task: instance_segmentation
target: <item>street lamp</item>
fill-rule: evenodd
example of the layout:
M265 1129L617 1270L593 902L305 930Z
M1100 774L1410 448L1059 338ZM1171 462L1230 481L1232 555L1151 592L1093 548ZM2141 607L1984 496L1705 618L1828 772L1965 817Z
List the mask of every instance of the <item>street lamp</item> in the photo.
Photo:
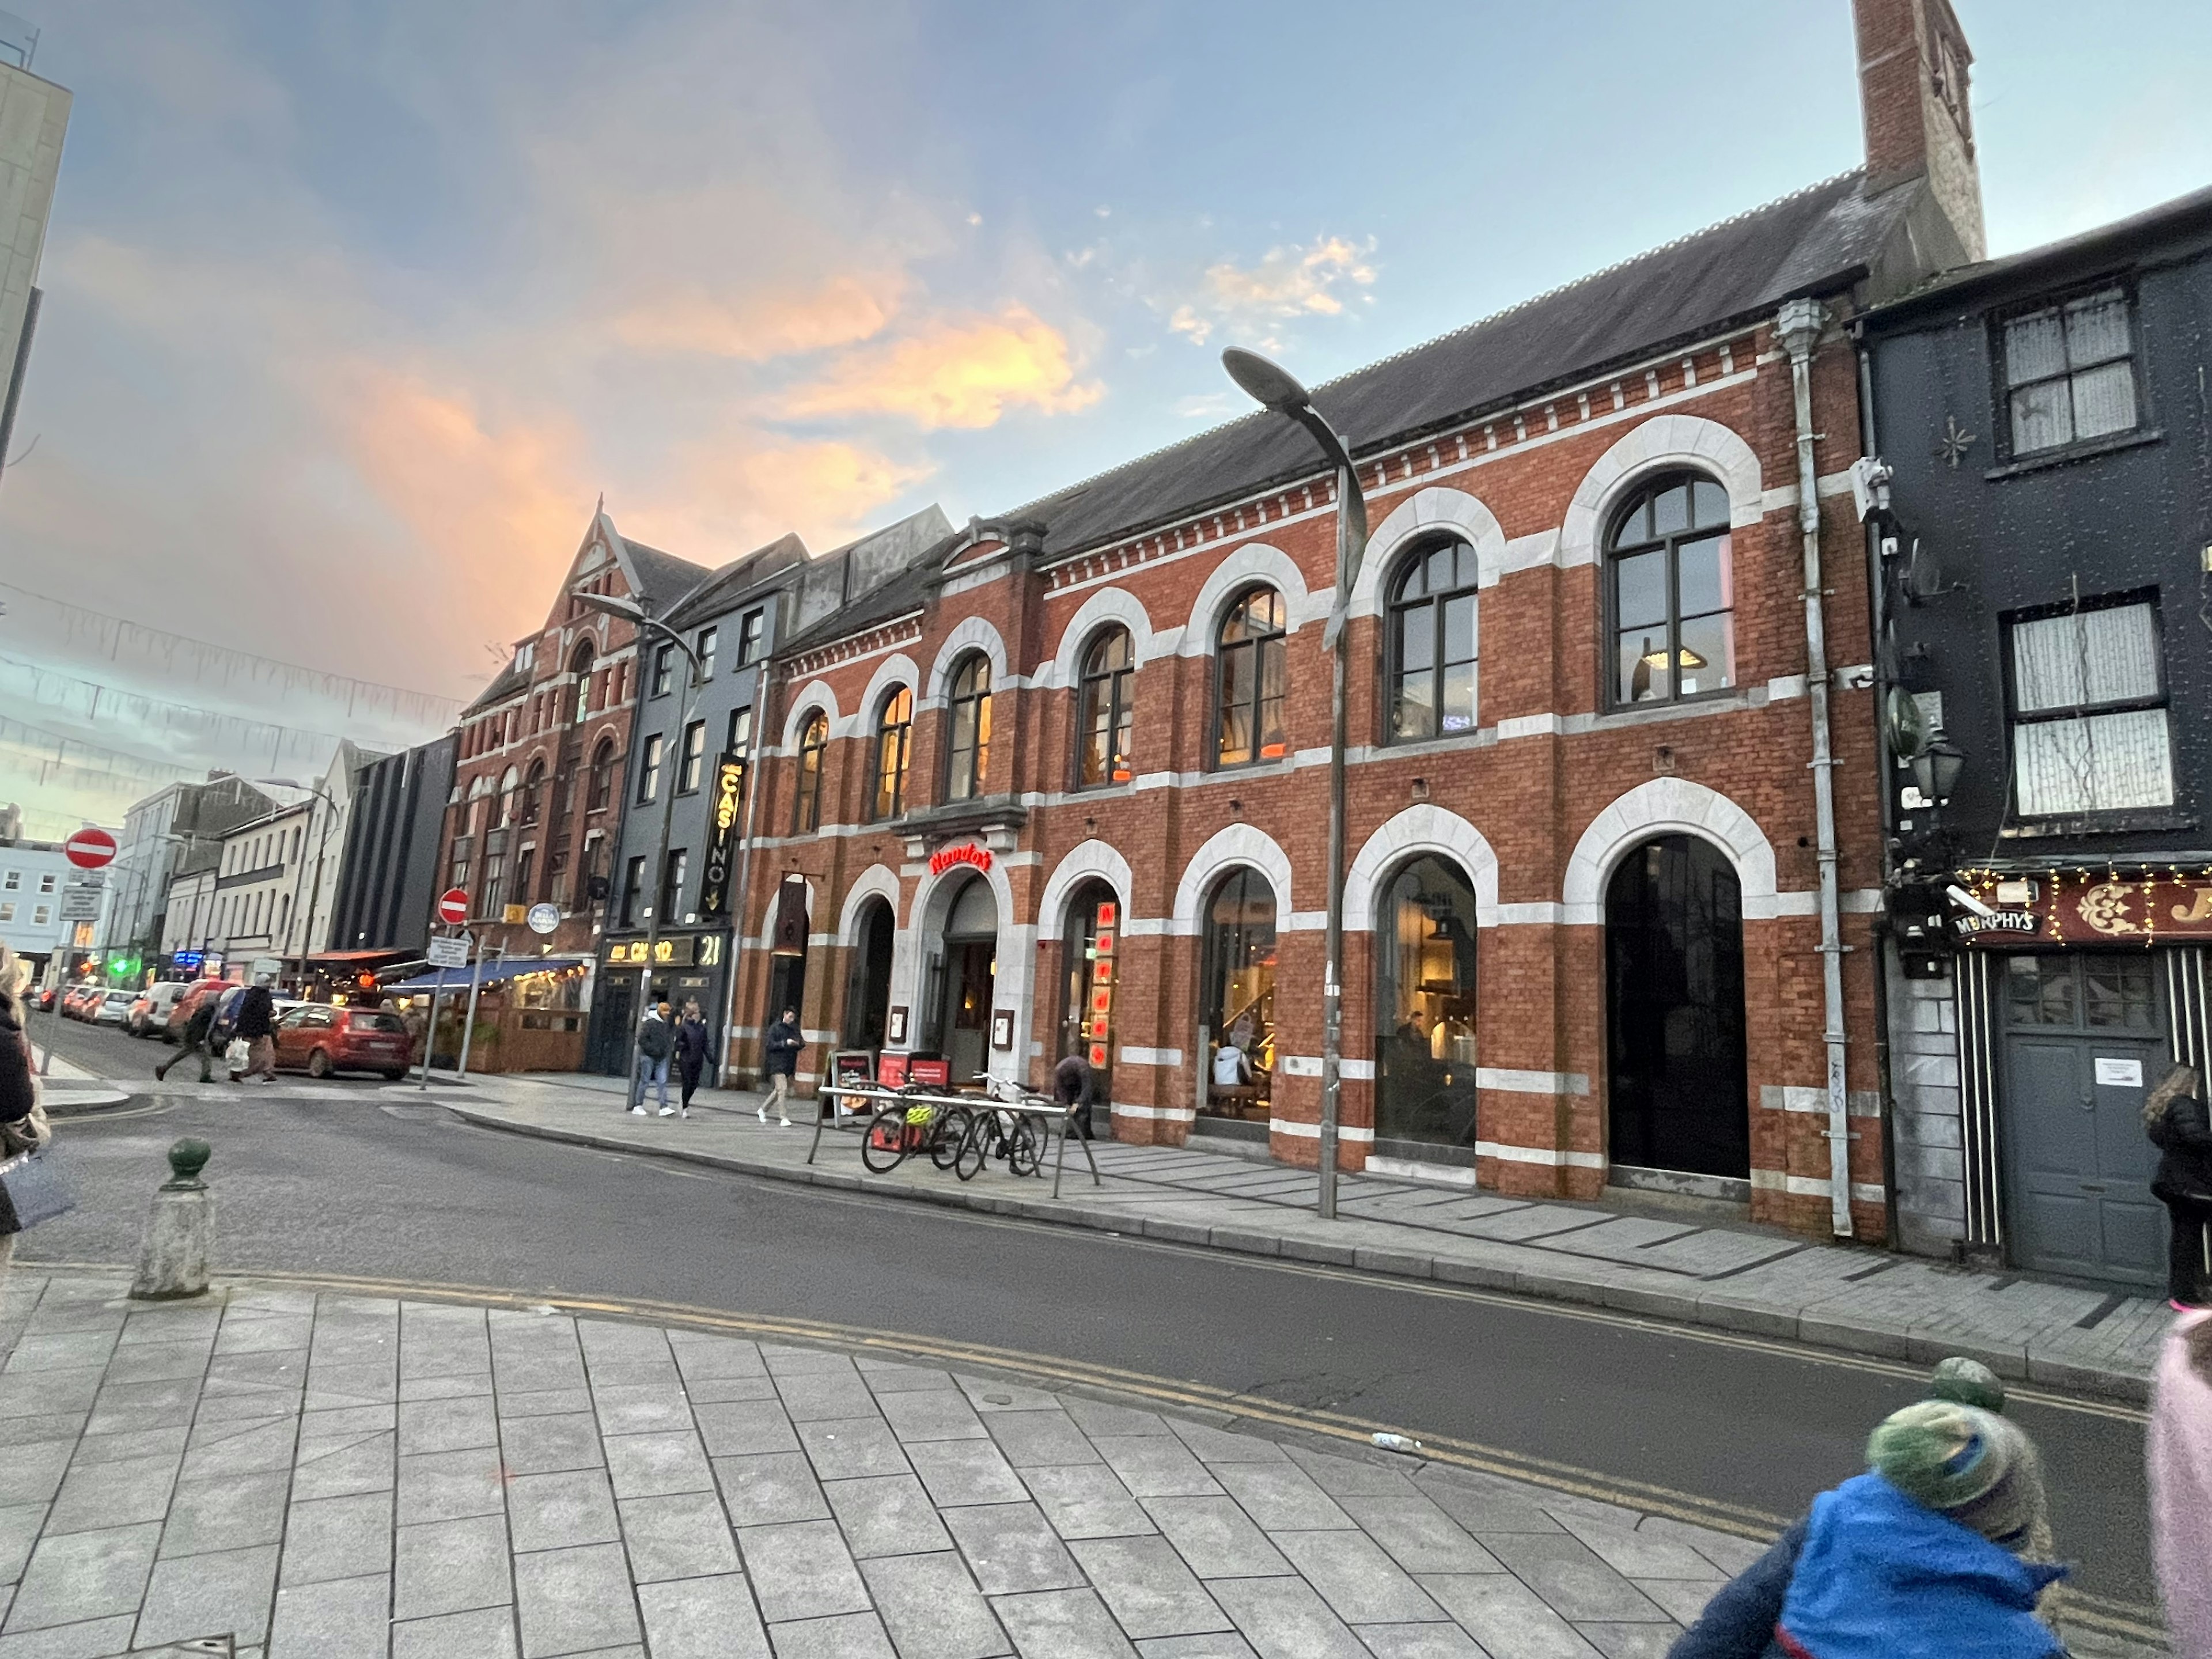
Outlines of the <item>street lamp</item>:
M1255 353L1232 347L1223 353L1224 368L1235 383L1267 409L1296 422L1311 437L1339 476L1334 597L1322 640L1332 656L1333 712L1329 770L1329 811L1327 864L1322 1082L1319 1142L1318 1215L1326 1219L1335 1218L1341 1073L1344 873L1346 853L1348 658L1345 634L1351 594L1365 551L1368 532L1366 507L1353 460L1343 440L1313 405L1308 391L1279 366Z
M636 1080L635 1047L649 1002L665 902L667 895L666 867L674 804L684 737L695 694L703 678L700 660L692 647L675 631L651 616L640 601L609 595L580 592L573 596L583 606L630 623L641 634L658 633L684 655L687 675L680 695L673 745L675 757L661 795L661 811L657 853L653 866L653 902L648 908L645 956L629 1053L632 1105L641 1103L643 1097Z
M319 799L327 807L317 847L314 889L311 896L299 955L298 985L303 996L306 989L307 944L311 939L313 906L319 902L324 855L338 808L336 800L323 788L285 777L267 777L256 780L257 783L297 790ZM295 872L291 921L299 922L300 880L305 868L304 857Z
M1948 803L1964 767L1966 756L1940 735L1911 762L1916 787L1930 808L1939 810Z

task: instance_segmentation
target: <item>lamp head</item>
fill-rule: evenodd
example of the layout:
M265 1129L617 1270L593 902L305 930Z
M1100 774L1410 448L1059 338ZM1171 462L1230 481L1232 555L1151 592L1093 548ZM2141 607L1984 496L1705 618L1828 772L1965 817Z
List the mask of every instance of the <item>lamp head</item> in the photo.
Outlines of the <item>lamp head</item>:
M1939 806L1948 804L1956 787L1966 757L1944 738L1937 737L1911 763L1915 783L1923 798Z
M644 609L635 600L622 597L579 592L572 596L578 604L587 609L599 611L633 623L641 622L645 616Z
M1242 390L1267 409L1279 413L1294 412L1310 406L1310 398L1305 388L1284 369L1266 357L1243 349L1232 347L1224 350L1221 360L1227 374Z

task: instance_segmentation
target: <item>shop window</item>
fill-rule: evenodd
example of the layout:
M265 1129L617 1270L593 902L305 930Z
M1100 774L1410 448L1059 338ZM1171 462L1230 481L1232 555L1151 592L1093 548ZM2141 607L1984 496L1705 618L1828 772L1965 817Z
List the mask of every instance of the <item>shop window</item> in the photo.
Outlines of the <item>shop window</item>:
M829 728L826 716L818 709L809 714L802 726L798 752L798 770L793 824L794 833L808 833L818 829L820 822L822 775L825 758Z
M1126 629L1115 625L1099 634L1086 648L1081 665L1078 726L1079 750L1079 786L1093 787L1129 782L1133 775L1130 756L1133 738L1134 658L1131 635Z
M903 813L910 750L913 704L912 689L901 685L884 699L877 722L875 765L876 781L870 817L879 822L898 817Z
M1728 497L1720 483L1702 476L1677 474L1662 477L1633 496L1614 520L1607 549L1607 592L1615 646L1611 696L1616 706L1627 706L1705 696L1733 686L1733 573Z
M1269 1115L1275 1053L1273 1007L1277 954L1275 895L1267 876L1245 866L1231 872L1216 885L1206 912L1202 1012L1206 1033L1200 1057L1208 1068L1207 1110L1213 1115L1265 1121Z
M979 799L988 792L992 714L992 681L990 660L979 651L965 656L957 666L952 678L949 719L946 799L955 801Z
M1224 616L1216 635L1217 764L1228 767L1284 757L1289 753L1285 720L1286 684L1286 610L1281 595L1271 587L1255 587L1239 595Z
M1059 1055L1081 1054L1092 1067L1097 1097L1109 1098L1113 1050L1114 1006L1118 992L1120 904L1113 887L1096 880L1084 884L1069 900L1063 937L1066 978L1058 1051Z
M1398 573L1390 590L1388 629L1391 702L1389 736L1395 741L1471 734L1476 728L1479 571L1475 550L1457 538L1415 549Z
M2004 957L2003 993L2006 1021L2009 1025L2155 1032L2159 1028L2155 963L2150 955L2139 951L2125 955L2082 954L2011 954Z
M2025 458L2131 430L2140 423L2129 295L2119 286L2108 285L2089 294L2002 319L2000 357L2011 456Z
M2086 814L2169 806L2174 800L2166 690L2157 608L2148 597L2139 594L2070 606L2063 612L2008 620L2013 769L2017 810L2026 817Z
M1382 1139L1425 1142L1472 1152L1476 1139L1476 900L1472 884L1455 863L1434 855L1422 855L1402 866L1384 887L1373 938L1377 965L1376 1134Z

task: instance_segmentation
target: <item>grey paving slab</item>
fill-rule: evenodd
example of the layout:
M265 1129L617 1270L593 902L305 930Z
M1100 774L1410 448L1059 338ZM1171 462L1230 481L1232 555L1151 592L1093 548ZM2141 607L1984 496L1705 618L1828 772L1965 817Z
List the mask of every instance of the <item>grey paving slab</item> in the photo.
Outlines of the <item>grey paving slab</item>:
M592 1395L602 1431L609 1435L690 1430L693 1423L689 1400L681 1384L672 1381L663 1384L635 1384L615 1387L594 1386Z
M9 1633L137 1612L157 1549L160 1525L145 1523L106 1530L45 1537L37 1544L2 1628Z
M221 1633L233 1634L240 1646L260 1644L268 1633L278 1552L274 1544L155 1562L133 1638L136 1645L145 1648Z
M1233 1631L1195 1636L1151 1638L1135 1644L1142 1659L1258 1659L1258 1656L1243 1637Z
M776 1659L898 1659L879 1619L872 1612L802 1620L770 1626Z
M676 1582L641 1584L638 1597L647 1646L653 1659L769 1659L772 1650L744 1578L731 1573Z
M909 1466L890 1425L878 1419L842 1419L797 1425L802 1445L822 1480L908 1473Z
M632 1577L641 1584L660 1581L705 1577L737 1572L740 1566L732 1534L720 1499L712 1492L629 1499L617 1504L622 1534L627 1547Z
M987 1440L922 1443L904 1447L909 1462L939 1507L1024 1501L1029 1496L1025 1486L994 1443Z
M495 1445L499 1438L497 1425L489 1395L402 1401L398 1408L398 1449L402 1455L463 1449Z
M290 1482L289 1469L248 1475L179 1482L174 1490L160 1550L163 1557L179 1557L279 1542L282 1537Z
M708 1455L718 1457L799 1450L797 1433L779 1400L696 1405L692 1411Z
M1198 1458L1208 1464L1281 1463L1288 1460L1283 1448L1271 1440L1226 1431L1204 1424L1178 1420L1170 1425L1174 1433Z
M508 1483L507 1493L507 1521L515 1552L523 1552L618 1541L623 1535L608 1479L604 1471L592 1469L517 1477Z
M1048 1391L995 1378L985 1378L954 1373L955 1382L981 1414L1003 1411L1057 1411L1063 1408L1058 1396Z
M366 1571L390 1571L392 1557L392 1501L385 1493L368 1493L293 1503L286 1519L279 1582L286 1585L311 1583L356 1577Z
M1477 1536L1516 1533L1557 1533L1564 1530L1532 1491L1502 1481L1486 1481L1455 1472L1449 1477L1425 1470L1409 1483L1407 1490L1424 1494L1468 1532Z
M0 1636L0 1659L108 1659L121 1653L131 1641L136 1615L127 1614L33 1631L10 1636Z
M1110 1468L1100 1463L1036 1468L1022 1470L1020 1477L1054 1529L1065 1540L1148 1534L1157 1530L1152 1520Z
M0 1507L0 1584L11 1585L18 1582L38 1537L46 1508L42 1504Z
M577 1654L639 1641L641 1632L629 1577L620 1544L605 1544L541 1552L514 1558L513 1571L523 1659L540 1659L541 1656Z
M829 1518L830 1511L808 1460L798 1451L713 1459L717 1481L732 1524L741 1527Z
M1394 1624L1441 1620L1446 1616L1419 1586L1376 1542L1359 1533L1293 1532L1274 1534L1272 1542L1347 1624Z
M1103 1462L1090 1442L1065 1412L1054 1410L994 1412L987 1419L989 1434L1012 1466L1018 1469L1031 1467L1070 1465Z
M392 1489L395 1483L396 1435L374 1432L355 1439L340 1442L310 1450L302 1448L294 1474L294 1495L296 1500ZM425 1464L434 1464L442 1460L428 1459Z
M48 1516L46 1529L49 1534L107 1528L163 1518L180 1462L174 1455L128 1459L72 1468L64 1480Z
M599 1468L605 1463L597 1419L589 1412L501 1418L500 1426L502 1458L509 1471L518 1474L534 1474Z
M507 1420L552 1416L593 1416L592 1403L588 1389L580 1386L572 1388L536 1389L516 1392L501 1389L495 1396L495 1407L502 1423L502 1435Z
M1145 1509L1194 1571L1202 1579L1286 1575L1293 1572L1291 1565L1231 1498L1224 1497L1164 1497L1142 1499Z
M688 1431L638 1434L607 1437L604 1443L614 1492L618 1498L645 1497L714 1489L713 1474L698 1435Z
M990 1659L1013 1652L1012 1645L957 1552L896 1555L862 1560L859 1565L878 1613L902 1659Z
M946 1510L943 1518L985 1595L993 1596L1030 1591L1072 1588L1085 1582L1079 1566L1035 1504L1023 1503L964 1506Z
M1165 1419L1158 1413L1114 1403L1094 1401L1076 1395L1063 1397L1063 1410L1089 1437L1172 1437Z
M1237 1578L1218 1581L1208 1587L1237 1627L1264 1659L1370 1659L1367 1650L1309 1584L1299 1579Z
M1564 1533L1557 1534L1485 1534L1482 1541L1508 1570L1568 1620L1627 1622L1665 1619L1668 1615L1623 1576L1607 1565L1577 1539Z
M398 1459L397 1516L402 1524L500 1513L503 1508L502 1472L496 1448L481 1448ZM295 1481L295 1498L301 1495Z
M0 1459L0 1506L32 1503L44 1506L51 1502L70 1466L74 1443L66 1440L10 1444L8 1456Z
M880 1401L886 1394L908 1392L933 1392L957 1389L950 1373L944 1370L865 1357L856 1359L856 1368Z
M1173 1437L1092 1437L1092 1445L1135 1498L1216 1495L1224 1491L1206 1468L1179 1439Z
M270 1418L201 1419L191 1426L180 1476L186 1480L236 1476L287 1469L294 1463L297 1445L299 1419L288 1413Z
M1208 1465L1212 1474L1256 1524L1267 1532L1350 1528L1357 1524L1336 1501L1329 1498L1304 1469L1286 1459L1273 1462L1217 1462Z
M950 1550L953 1547L921 1482L910 1473L847 1480L824 1480L823 1489L853 1555L859 1559Z
M1419 1583L1488 1654L1513 1656L1513 1659L1601 1659L1598 1650L1532 1589L1509 1574L1485 1575L1424 1575Z
M1404 1570L1410 1573L1473 1573L1504 1571L1504 1565L1474 1540L1465 1529L1423 1494L1416 1492L1403 1494L1347 1494L1340 1500L1345 1512Z
M518 1648L513 1607L499 1607L393 1623L391 1633L391 1659L514 1659Z
M504 1518L495 1515L398 1527L392 1593L395 1618L411 1619L508 1603L513 1600L508 1536Z
M1307 1473L1323 1491L1336 1498L1351 1494L1405 1494L1417 1490L1406 1469L1357 1457L1338 1455L1294 1445L1285 1448L1289 1458Z
M945 1376L946 1389L878 1392L877 1403L886 1420L902 1442L988 1437L988 1431L964 1395L951 1386L950 1376ZM878 1386L876 1377L870 1376L871 1386Z
M198 1377L205 1370L210 1357L210 1346L203 1341L146 1344L117 1351L106 1366L106 1376L109 1382L122 1383Z
M803 1372L775 1375L776 1387L786 1410L793 1422L823 1421L850 1418L873 1419L879 1415L873 1394L858 1373L849 1371Z
M392 1582L387 1574L379 1574L280 1589L276 1598L267 1659L385 1659L391 1647L390 1599Z
M1355 1633L1377 1659L1491 1659L1463 1631L1450 1624L1413 1624L1407 1625L1355 1626Z
M693 1333L671 1333L668 1339L671 1352L687 1381L705 1377L767 1375L757 1345L746 1340Z
M744 1568L763 1613L770 1626L791 1620L866 1611L871 1607L864 1584L836 1526L829 1521L738 1528L738 1541Z
M1135 1659L1136 1649L1116 1626L1110 1613L1096 1592L1086 1589L1008 1595L994 1600L993 1608L1023 1659Z
M189 1433L188 1427L180 1426L88 1436L77 1441L73 1463L80 1465L148 1456L183 1457ZM10 1437L11 1450L22 1443L19 1439Z
M1158 1536L1081 1540L1069 1546L1073 1553L1127 1637L1134 1638L1227 1632L1235 1626L1167 1540Z
M1586 1520L1571 1510L1562 1510L1554 1514L1561 1525L1609 1567L1631 1579L1651 1578L1675 1580L1722 1579L1725 1575L1690 1544L1643 1528L1621 1528Z

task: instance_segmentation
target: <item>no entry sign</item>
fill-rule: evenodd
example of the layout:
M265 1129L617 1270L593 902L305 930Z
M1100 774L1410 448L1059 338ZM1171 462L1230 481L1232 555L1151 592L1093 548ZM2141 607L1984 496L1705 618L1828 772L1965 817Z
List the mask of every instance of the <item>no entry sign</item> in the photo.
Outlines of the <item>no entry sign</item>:
M89 870L102 868L109 864L116 855L118 844L113 836L103 829L88 826L73 834L64 843L64 854L76 867Z
M440 921L449 925L458 925L467 920L469 896L465 890L456 887L447 890L438 901L437 912Z

